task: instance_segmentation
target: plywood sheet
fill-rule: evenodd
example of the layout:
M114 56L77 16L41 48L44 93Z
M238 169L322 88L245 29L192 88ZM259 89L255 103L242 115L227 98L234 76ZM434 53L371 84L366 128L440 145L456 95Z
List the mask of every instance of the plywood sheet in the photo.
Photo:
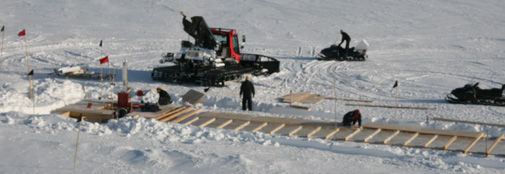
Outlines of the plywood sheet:
M298 102L312 104L317 104L326 98L327 96L316 94L313 94L309 95L309 96L305 98Z
M281 97L282 101L282 102L289 103L296 103L310 96L312 94L304 92L300 92L298 93L294 93Z
M187 102L194 105L201 102L202 99L204 98L205 94L192 89L187 92L187 93L182 96L182 101Z

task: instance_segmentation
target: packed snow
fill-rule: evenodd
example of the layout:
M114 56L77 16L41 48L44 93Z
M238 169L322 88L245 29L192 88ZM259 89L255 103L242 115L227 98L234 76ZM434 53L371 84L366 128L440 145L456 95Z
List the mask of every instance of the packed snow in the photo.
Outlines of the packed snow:
M425 121L426 116L504 124L505 108L496 106L458 105L446 103L443 98L453 89L471 82L480 82L481 88L499 88L505 81L505 44L503 12L505 1L497 0L475 1L470 0L380 1L325 0L313 1L291 0L246 0L236 1L214 0L202 1L144 0L134 1L112 0L89 1L67 0L20 0L0 2L0 25L5 25L0 77L0 173L71 173L73 168L78 126L75 120L58 115L52 110L86 99L98 99L103 91L105 97L113 97L121 88L120 62L129 61L128 84L134 91L165 87L175 101L174 105L183 105L182 95L191 89L203 91L204 87L193 84L173 84L154 81L150 78L152 68L165 65L159 64L160 53L179 51L181 41L190 38L182 29L180 10L191 16L203 16L210 27L234 28L248 39L242 52L262 54L274 57L281 61L281 72L266 76L252 76L256 92L252 112L241 111L239 92L240 81L231 81L223 88L212 87L198 108L208 111L334 121L335 109L340 122L346 112L359 108L364 117L364 123L375 122L451 130L486 132L493 138L505 132L505 128L491 126L445 122ZM103 124L82 122L75 173L352 173L505 173L505 161L504 157L446 151L294 137L163 123L149 119L124 118ZM294 92L308 92L342 98L370 100L379 105L395 105L396 89L391 88L398 79L398 102L399 106L430 107L437 110L397 110L397 115L393 109L346 106L344 101L338 101L336 109L331 99L310 106L310 111L296 109L278 101L278 97ZM365 38L370 45L368 52L369 59L363 62L318 61L313 57L322 49L340 41L340 29L350 34L352 47ZM58 77L51 73L54 69L82 63L88 63L91 71L109 73L107 64L100 65L98 59L107 55L117 75L114 87L107 80L102 90L100 80L78 80ZM27 63L36 72L33 77L34 103L30 98ZM150 90L143 99L155 102L158 94ZM24 38L16 35L26 28L26 47ZM103 40L102 52L98 45Z

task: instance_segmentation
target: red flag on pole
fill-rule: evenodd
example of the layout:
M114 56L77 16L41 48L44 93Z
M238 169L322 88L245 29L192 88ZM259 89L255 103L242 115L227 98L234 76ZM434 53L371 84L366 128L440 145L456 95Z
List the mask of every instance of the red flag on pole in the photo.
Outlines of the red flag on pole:
M108 56L105 57L101 59L100 60L100 64L106 63L109 62Z
M18 33L18 37L19 36L22 37L20 36L25 36L25 29L22 30L22 31Z

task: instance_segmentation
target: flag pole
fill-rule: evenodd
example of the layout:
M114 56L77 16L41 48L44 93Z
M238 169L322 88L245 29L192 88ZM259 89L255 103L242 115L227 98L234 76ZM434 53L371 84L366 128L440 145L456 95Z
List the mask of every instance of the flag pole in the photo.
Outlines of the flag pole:
M397 120L396 120L398 105L397 106L398 91L398 87L399 89L398 85L396 88L395 103L395 108L394 123L395 123L394 125L395 133L397 130ZM394 143L394 138L393 140L393 145Z
M74 165L73 169L75 172L76 165L77 153L78 149L79 139L81 127L81 123L83 118L82 114L81 114L78 119L79 122L78 131L76 146L76 148L74 158Z
M102 64L100 61L100 66L101 72L100 76L101 80L101 97L99 98L103 99L103 79L102 68ZM103 51L102 44L102 39L100 42L100 60L102 57L102 49Z
M333 73L332 74L333 78L333 82L334 96L335 100L334 101L334 106L335 122L335 132L338 128L337 111L337 102L336 98L337 100L336 89L336 77L335 75L337 67L336 67ZM335 134L335 139L337 135L338 134Z
M1 67L3 60L3 53L4 37L4 28L6 27L2 26L1 30L2 36L2 42L0 54L0 76L1 74Z
M29 86L30 94L30 98L32 102L32 108L33 114L35 113L34 110L34 98L33 94L32 79L32 75L29 75ZM24 34L25 48L26 59L27 63L27 68L29 74L30 72L31 67L30 69L30 67L28 51L27 46L27 38L26 34ZM25 31L24 29L23 31Z

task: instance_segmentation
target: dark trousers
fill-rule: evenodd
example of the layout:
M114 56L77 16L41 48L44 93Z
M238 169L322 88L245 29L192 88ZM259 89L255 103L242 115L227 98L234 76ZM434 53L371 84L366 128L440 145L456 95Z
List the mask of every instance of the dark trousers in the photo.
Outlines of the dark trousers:
M248 107L247 107L251 112L252 108L252 99L249 97L243 97L242 104L242 109L245 110L246 110L246 103Z

